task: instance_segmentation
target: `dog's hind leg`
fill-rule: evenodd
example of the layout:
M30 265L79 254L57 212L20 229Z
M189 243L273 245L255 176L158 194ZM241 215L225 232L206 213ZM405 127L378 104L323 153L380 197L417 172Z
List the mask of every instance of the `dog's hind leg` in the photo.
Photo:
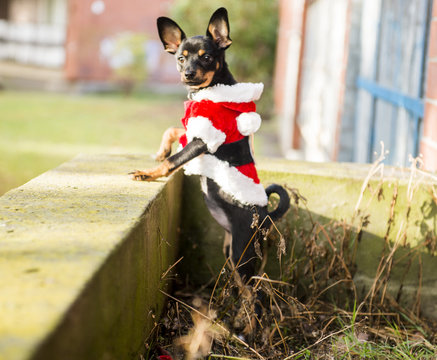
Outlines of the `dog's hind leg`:
M185 129L172 127L166 130L163 135L159 149L156 155L156 160L159 161L164 161L171 153L171 148L172 144L176 141L185 133Z
M258 257L255 250L255 242L260 241L260 237L256 227L252 228L253 214L251 210L245 209L245 215L237 217L236 221L233 225L231 251L232 262L236 268L234 277L238 286L242 302L241 308L235 318L234 326L241 329L243 337L251 340L255 333L259 319L261 319L262 311L262 294L258 291L254 291L254 288L248 284L250 280L255 274Z
M232 263L237 267L238 274L240 275L242 282L246 284L255 273L257 258L255 250L255 243L257 236L255 229L251 228L252 219L247 216L238 218L238 224L233 224L232 231L231 254Z

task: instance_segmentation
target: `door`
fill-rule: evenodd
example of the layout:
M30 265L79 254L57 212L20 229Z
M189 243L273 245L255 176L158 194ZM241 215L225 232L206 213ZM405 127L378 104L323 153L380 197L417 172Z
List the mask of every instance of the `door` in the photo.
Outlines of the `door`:
M381 150L381 141L388 152L385 163L403 166L408 165L409 156L417 157L424 109L424 92L425 66L432 0L375 0L363 2L361 33L361 59L360 74L355 83L359 89L356 119L356 147L354 157L358 162L372 162Z

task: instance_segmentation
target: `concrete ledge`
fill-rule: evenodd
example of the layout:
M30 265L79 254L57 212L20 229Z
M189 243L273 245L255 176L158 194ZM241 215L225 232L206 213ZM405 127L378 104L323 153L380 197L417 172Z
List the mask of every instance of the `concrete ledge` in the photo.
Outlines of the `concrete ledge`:
M437 237L435 220L437 216L437 205L434 200L432 189L437 190L437 177L426 173L417 173L412 186L410 188L413 194L407 220L409 182L410 178L410 170L401 168L385 167L382 181L379 177L379 173L371 178L369 185L364 193L359 207L363 213L368 213L370 222L366 229L367 233L383 238L386 234L392 200L395 191L397 191L397 197L394 209L394 222L387 238L394 242L402 225L406 228L406 245L413 247L420 245L426 237ZM360 196L362 185L371 168L370 164L296 162L278 160L260 161L259 167L261 180L267 184L274 181L286 183L291 187L298 189L303 196L308 200L307 206L311 211L320 216L334 220L350 221ZM380 181L383 183L380 194L372 197L372 189L375 189Z
M153 183L133 182L127 175L128 171L153 165L145 163L144 156L80 156L36 178L19 188L11 191L0 198L0 360L38 359L132 359L140 352L145 337L153 326L152 314L159 316L164 299L157 289L168 287L168 281L160 276L174 262L181 201L182 173L177 173L169 179Z
M399 242L400 246L395 255L394 260L395 265L391 273L387 289L395 297L399 294L399 302L409 308L415 303L419 288L421 296L421 314L428 318L437 319L437 304L435 300L437 296L437 222L437 202L435 196L437 189L436 176L425 173L416 173L411 186L409 182L411 173L409 169L385 167L382 180L378 174L371 179L364 193L359 208L362 215L368 215L369 224L365 228L357 248L355 283L364 294L372 285L385 247L385 257L395 242ZM270 161L261 163L260 170L262 181L267 184L274 181L283 182L296 189L307 199L307 208L310 212L312 219L324 224L334 221L344 221L352 225L358 225L358 218L352 223L352 217L360 195L363 183L369 172L372 165L352 164ZM301 203L298 213L289 213L287 220L287 228L294 227L301 231L310 231L311 224L305 207ZM389 222L394 193L397 193L393 211L392 223L389 228ZM372 195L382 181L382 185L378 194ZM423 284L418 284L421 276ZM418 252L409 252L412 248Z

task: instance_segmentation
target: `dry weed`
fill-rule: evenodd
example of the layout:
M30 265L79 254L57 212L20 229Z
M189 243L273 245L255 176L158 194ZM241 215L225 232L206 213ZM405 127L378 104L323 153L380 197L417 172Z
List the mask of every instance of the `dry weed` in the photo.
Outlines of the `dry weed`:
M399 303L399 296L394 296L387 290L390 277L400 260L395 256L405 243L409 221L410 207L423 176L420 170L420 159L413 159L407 193L408 204L404 214L396 214L394 210L399 196L399 190L395 185L390 205L385 238L385 244L373 283L367 293L359 295L354 280L357 245L369 221L368 209L371 202L383 198L384 160L384 148L362 185L354 212L348 221L333 221L323 224L314 220L308 208L306 229L288 229L285 235L273 226L272 233L276 239L277 253L282 272L279 279L271 279L262 271L251 279L251 287L242 287L235 277L235 269L229 270L226 262L212 290L199 292L191 288L179 288L173 295L169 295L168 309L154 335L156 343L168 349L175 359L282 359L309 359L362 358L364 352L374 348L378 344L382 344L374 358L383 358L390 353L389 346L393 348L407 346L411 354L436 354L435 326L422 318L420 312L422 278L420 273L418 277L419 290L411 308L406 308ZM430 237L420 246L407 252L410 262L417 258L421 267L421 248L436 249L435 237ZM306 199L295 189L288 188L293 204L291 211L306 208ZM254 313L255 306L263 306L262 316L259 320ZM396 220L399 224L394 243L390 241ZM242 337L243 329L249 328L253 337ZM265 254L261 254L261 246L255 244L258 257L265 259ZM254 218L253 227L261 229L260 219ZM436 189L432 188L433 199L437 203ZM282 258L287 250L289 257L283 264ZM302 249L300 253L295 249L300 245ZM263 242L268 234L262 233ZM188 305L197 299L198 304Z

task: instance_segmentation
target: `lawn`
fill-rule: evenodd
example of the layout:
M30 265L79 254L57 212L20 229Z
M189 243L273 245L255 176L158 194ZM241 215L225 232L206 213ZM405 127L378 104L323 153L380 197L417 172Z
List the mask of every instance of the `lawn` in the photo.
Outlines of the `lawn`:
M0 195L11 189L21 185L40 174L72 158L79 153L139 153L151 156L157 151L163 131L170 126L180 126L180 119L184 112L183 102L186 98L185 94L175 95L163 95L148 93L137 94L129 97L117 94L93 95L71 95L47 93L0 91ZM277 142L273 138L276 133L275 122L265 121L255 138L255 154L278 155Z
M19 186L38 175L81 153L142 153L151 155L157 150L162 133L167 127L178 125L183 112L184 95L166 95L144 94L127 97L115 94L109 95L73 95L6 91L0 93L0 195L12 188Z

